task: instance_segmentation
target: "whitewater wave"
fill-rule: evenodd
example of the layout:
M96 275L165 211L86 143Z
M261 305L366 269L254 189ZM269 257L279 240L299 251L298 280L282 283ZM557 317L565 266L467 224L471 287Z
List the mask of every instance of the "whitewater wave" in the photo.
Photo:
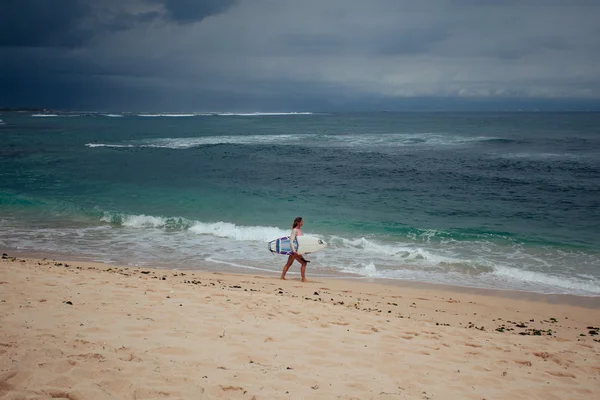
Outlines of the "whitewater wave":
M566 273L568 265L597 265L597 257L591 254L586 262L585 256L566 252L562 255L544 252L537 262L535 257L540 255L540 248L526 254L521 250L508 254L505 246L494 249L492 242L464 241L448 245L437 240L429 242L419 236L416 241L407 236L392 240L380 237L344 237L305 232L305 234L323 239L329 243L327 250L309 255L310 266L314 273L340 274L358 278L395 279L486 288L521 290L544 293L563 293L600 296L600 286L592 268L587 276ZM208 222L187 218L113 212L104 212L99 217L101 225L87 228L69 227L39 229L20 224L12 218L0 221L0 246L24 250L59 251L104 261L192 268L228 266L234 268L280 271L285 258L268 253L267 242L290 233L288 229L275 226L241 225L224 221ZM438 232L437 236L444 236L445 232ZM434 233L423 231L425 236Z
M193 225L194 221L183 218L178 218L155 216L140 214L142 215L134 215L118 213L104 212L103 216L100 219L101 221L126 227L133 228L166 228L178 230L187 229Z
M119 225L131 228L165 228L173 230L187 230L192 233L200 235L211 235L216 237L233 239L243 241L266 241L289 234L289 231L280 229L275 227L261 226L241 226L227 222L202 222L179 217L161 217L145 215L132 215L117 213L111 213L105 212L101 219L101 221Z
M156 114L137 114L138 117L175 117L173 118L182 117L189 117L202 116L209 115L211 114L197 113L158 113Z
M210 223L196 222L189 230L194 233L199 234L206 234L224 238L228 238L243 241L259 241L264 242L289 234L289 231L285 231L275 227L253 226L239 226L232 223L222 222Z
M284 116L305 115L312 115L312 112L264 112L242 113L232 113L226 112L224 113L216 113L216 115L221 116Z
M91 148L100 147L120 148L128 148L139 147L141 146L131 145L127 145L111 144L91 143L84 145Z
M145 113L135 114L139 117L185 117L208 116L220 116L224 117L241 116L245 117L252 116L283 116L306 115L312 115L312 112L255 112L245 113L223 112L200 112L196 113Z
M506 278L530 285L534 289L539 286L548 286L560 289L556 292L562 292L591 293L600 294L600 287L593 279L585 280L573 277L557 276L533 271L521 270L513 267L503 266L496 266L494 270L494 275L501 277Z
M122 148L127 147L146 148L188 149L202 146L227 144L240 145L298 145L316 147L332 147L364 149L375 148L426 146L459 146L474 141L474 139L467 140L459 136L448 136L437 134L426 133L422 134L373 134L369 135L357 134L328 135L316 134L287 134L265 135L234 135L191 137L149 139L135 142L119 143L86 143L87 147L111 147Z
M101 221L124 227L141 229L146 228L156 228L174 230L184 230L199 235L209 235L220 238L225 238L240 241L249 241L266 242L289 234L290 230L271 226L245 226L223 221L213 222L205 222L179 217L170 217L146 215L142 214L136 215L108 212L104 212ZM321 235L315 235L307 234L324 239L330 244L330 248L350 250L356 250L361 252L387 256L395 256L399 260L428 260L433 263L448 262L457 262L457 259L439 257L418 247L397 243L386 244L362 237L354 239L350 239L337 236L330 236L326 238Z
M83 115L79 114L72 114L66 113L62 114L49 114L43 113L45 114L32 114L31 117L38 117L45 118L52 117L67 118L80 117Z
M105 212L100 221L123 227L138 229L161 229L168 232L185 232L195 235L209 236L215 238L228 239L243 242L253 242L258 246L266 246L267 242L283 236L289 235L290 230L271 226L245 226L223 221L213 222L205 222L179 217L171 217L144 215L135 215ZM385 243L363 237L352 239L336 236L327 236L307 233L308 235L323 239L329 243L329 248L344 257L348 256L354 259L375 259L388 265L412 264L417 263L423 267L432 268L442 265L453 265L464 263L462 259L438 253L420 245L408 243ZM346 263L339 260L334 263L336 267Z
M85 145L91 147L106 147L125 148L129 147L142 148L156 148L179 149L186 149L208 145L229 144L236 144L247 145L258 144L281 143L288 143L293 140L300 141L297 137L294 139L294 135L251 135L247 136L219 136L188 138L166 138L152 139L136 143L126 144L94 143L89 143Z
M474 276L451 270L436 270L405 268L392 269L383 267L378 267L375 262L366 262L353 265L345 265L340 268L342 272L360 276L365 278L410 280L433 283L480 288L507 290L515 290L553 294L571 294L600 296L600 286L592 279L586 280L573 277L562 276L502 266L496 266L489 272L479 274Z
M103 116L113 118L119 118L124 116L121 114L102 114Z

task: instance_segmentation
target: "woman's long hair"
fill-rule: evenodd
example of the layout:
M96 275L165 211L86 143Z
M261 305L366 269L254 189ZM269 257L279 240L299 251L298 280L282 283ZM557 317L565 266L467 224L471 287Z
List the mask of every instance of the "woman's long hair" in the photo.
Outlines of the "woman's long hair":
M293 223L292 229L294 229L298 226L301 221L302 223L302 217L299 217L295 218L295 219Z

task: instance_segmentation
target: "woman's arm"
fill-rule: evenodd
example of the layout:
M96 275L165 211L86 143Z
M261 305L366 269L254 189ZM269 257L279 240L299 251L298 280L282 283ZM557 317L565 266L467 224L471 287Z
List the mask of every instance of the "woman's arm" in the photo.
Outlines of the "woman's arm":
M296 229L292 229L292 232L290 238L290 246L292 253L296 253L296 249L294 243L295 240L297 235L297 231Z

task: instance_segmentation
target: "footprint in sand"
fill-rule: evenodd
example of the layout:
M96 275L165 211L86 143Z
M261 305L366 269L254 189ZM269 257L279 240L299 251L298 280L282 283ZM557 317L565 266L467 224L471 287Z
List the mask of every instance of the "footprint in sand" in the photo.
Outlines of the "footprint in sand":
M78 400L82 399L82 398L76 395L71 394L67 392L59 390L47 390L49 391L44 391L53 399L61 399L74 400Z
M141 358L137 356L133 353L129 353L131 354L120 356L119 358L120 360L128 362L141 362L142 360Z
M348 322L340 321L334 321L330 322L331 324L343 326L348 326L349 324Z
M130 362L141 362L142 360L141 358L135 355L133 350L127 347L122 347L115 350L120 360Z
M533 364L529 361L522 361L516 360L515 362L518 364L529 367L533 366L531 365Z
M0 394L3 388L4 389L8 391L12 388L12 385L7 382L18 374L17 373L16 371L11 371L13 372L9 372L2 375L0 375Z
M98 353L84 353L86 354L71 355L66 358L71 359L73 359L81 361L96 361L101 362L105 360L105 357Z
M555 377L566 377L575 379L576 377L575 375L570 373L558 371L546 371L546 373Z
M64 374L68 372L72 369L77 365L77 361L73 359L64 359L60 360L54 361L47 363L38 363L38 367L42 370L49 371L56 374Z

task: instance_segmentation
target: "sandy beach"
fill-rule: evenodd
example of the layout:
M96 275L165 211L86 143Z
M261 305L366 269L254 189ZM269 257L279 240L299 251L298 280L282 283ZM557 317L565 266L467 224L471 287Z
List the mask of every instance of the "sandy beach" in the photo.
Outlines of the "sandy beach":
M471 290L420 284L381 284L342 280L310 278L308 283L301 283L297 274L282 282L278 277L125 267L72 261L3 256L0 269L0 399L245 399L583 399L600 397L600 301L596 298Z

